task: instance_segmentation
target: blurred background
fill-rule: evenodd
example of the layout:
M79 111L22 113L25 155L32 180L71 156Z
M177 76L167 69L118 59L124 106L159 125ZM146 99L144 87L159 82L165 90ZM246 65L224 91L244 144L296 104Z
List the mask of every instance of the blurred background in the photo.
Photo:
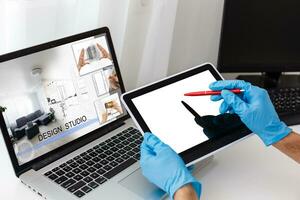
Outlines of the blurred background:
M221 23L224 0L62 0L0 0L0 54L2 54L89 30L105 26L110 28L117 56L127 91L145 84L205 62L210 62L216 65L221 27ZM229 78L234 77L234 74L224 74Z

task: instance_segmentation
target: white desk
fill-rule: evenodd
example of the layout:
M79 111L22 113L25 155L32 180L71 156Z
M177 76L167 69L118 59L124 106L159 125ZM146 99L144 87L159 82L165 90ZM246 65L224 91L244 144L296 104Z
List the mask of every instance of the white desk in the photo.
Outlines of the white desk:
M216 154L215 159L211 163L198 173L197 177L201 180L203 188L202 200L281 200L285 199L290 200L300 200L300 166L295 162L288 158L272 147L266 149L257 136L253 136L239 143ZM1 135L0 142L0 162L1 166L0 175L0 199L11 200L21 199L25 200L42 199L28 189L15 177L3 140ZM295 131L300 133L300 125L292 127Z

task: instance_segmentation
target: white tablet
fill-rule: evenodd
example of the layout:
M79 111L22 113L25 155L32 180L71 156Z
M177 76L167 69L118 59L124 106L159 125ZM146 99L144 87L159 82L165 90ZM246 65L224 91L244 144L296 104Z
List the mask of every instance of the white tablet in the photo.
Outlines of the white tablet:
M201 65L151 84L126 93L122 96L122 100L129 113L139 128L143 132L151 132L161 139L165 143L172 147L178 153L182 156L186 163L192 162L232 143L246 136L251 132L241 121L237 115L228 113L224 114L219 114L219 108L221 101L217 102L210 101L210 96L195 96L197 97L183 96L188 92L209 90L209 84L215 81L223 79L213 65L208 64Z

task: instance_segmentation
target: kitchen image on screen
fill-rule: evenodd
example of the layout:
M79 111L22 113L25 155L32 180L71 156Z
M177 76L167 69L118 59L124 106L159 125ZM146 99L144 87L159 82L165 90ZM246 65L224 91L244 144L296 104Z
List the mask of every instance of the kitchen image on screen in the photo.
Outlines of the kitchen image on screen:
M23 57L7 62L0 67L0 104L8 132L14 147L16 155L20 164L25 163L86 134L121 116L123 113L119 98L121 91L115 73L114 65L111 60L98 68L88 68L84 76L78 74L78 66L74 56L74 46L86 46L87 41L95 41L107 49L106 41L104 36L82 41L82 43L70 44L58 47L28 56ZM99 64L95 55L91 55L87 58L86 62ZM91 51L84 47L86 53Z

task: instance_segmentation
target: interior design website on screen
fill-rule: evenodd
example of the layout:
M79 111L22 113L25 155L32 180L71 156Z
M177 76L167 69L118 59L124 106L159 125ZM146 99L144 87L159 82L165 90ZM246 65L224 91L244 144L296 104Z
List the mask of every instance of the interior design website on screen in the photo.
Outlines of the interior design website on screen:
M22 57L0 64L0 104L10 138L14 148L19 164L23 164L82 136L124 115L125 111L120 102L121 90L105 35L99 35L99 36L86 39L27 56Z
M182 80L135 98L132 100L144 120L153 134L159 137L164 142L169 145L178 153L180 153L209 139L208 134L200 125L195 122L195 118L190 111L187 110L182 101L189 105L193 109L204 119L214 119L214 116L219 116L219 108L220 102L212 102L209 96L190 97L184 96L184 93L195 91L209 90L209 84L216 80L208 70L203 72Z

